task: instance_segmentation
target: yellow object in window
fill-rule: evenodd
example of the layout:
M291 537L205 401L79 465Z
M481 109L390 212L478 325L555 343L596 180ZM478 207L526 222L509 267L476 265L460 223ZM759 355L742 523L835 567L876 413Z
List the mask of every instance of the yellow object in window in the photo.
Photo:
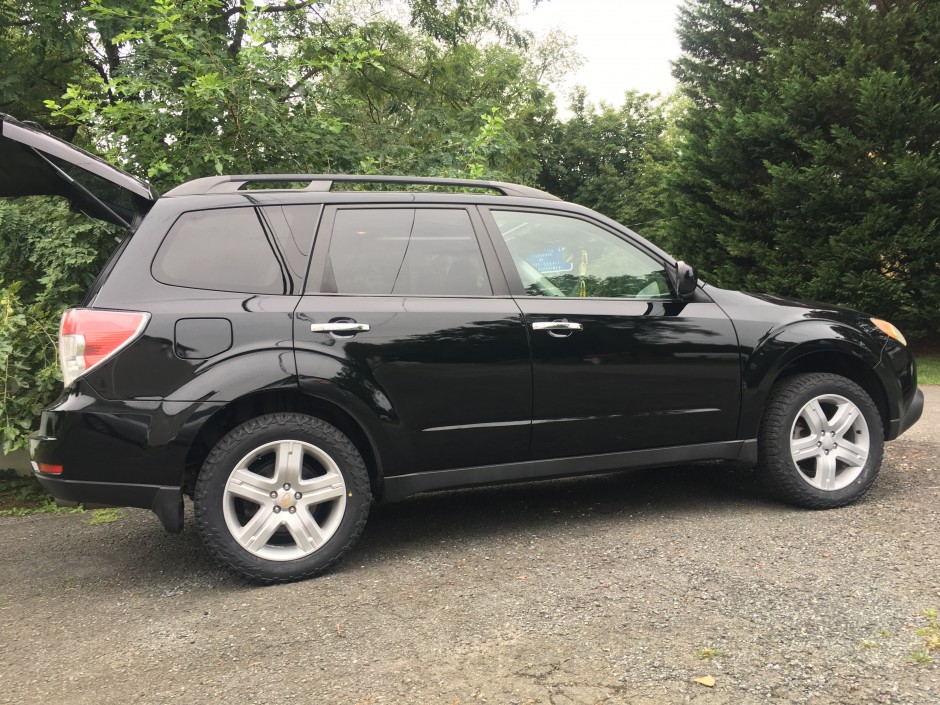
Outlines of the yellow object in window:
M579 275L580 279L579 284L579 297L584 298L587 296L586 285L586 281L588 262L588 255L586 250L581 250L581 257L579 267Z

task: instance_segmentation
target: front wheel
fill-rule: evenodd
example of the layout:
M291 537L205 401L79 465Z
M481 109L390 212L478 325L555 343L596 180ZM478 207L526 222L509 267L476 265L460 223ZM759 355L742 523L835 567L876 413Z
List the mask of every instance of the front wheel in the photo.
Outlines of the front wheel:
M759 471L770 490L780 499L796 505L815 509L839 507L851 503L863 495L875 480L882 461L884 438L880 415L870 397L860 386L841 376L828 373L798 374L784 379L772 391L765 410L759 433Z
M222 565L244 578L260 583L279 583L311 577L331 567L355 544L366 522L371 499L368 474L358 450L343 433L321 420L300 414L288 413L260 416L243 423L220 440L206 460L196 483L195 504L197 527L206 546Z

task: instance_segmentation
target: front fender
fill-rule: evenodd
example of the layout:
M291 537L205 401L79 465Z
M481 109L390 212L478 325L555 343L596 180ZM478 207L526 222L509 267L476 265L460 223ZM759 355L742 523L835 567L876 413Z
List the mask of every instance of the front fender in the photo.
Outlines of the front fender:
M879 367L881 352L872 339L859 330L841 322L820 319L797 321L771 329L744 358L741 422L739 432L742 438L756 438L764 407L771 390L785 370L807 356L818 354L846 356L858 360L876 375L883 387L887 381Z

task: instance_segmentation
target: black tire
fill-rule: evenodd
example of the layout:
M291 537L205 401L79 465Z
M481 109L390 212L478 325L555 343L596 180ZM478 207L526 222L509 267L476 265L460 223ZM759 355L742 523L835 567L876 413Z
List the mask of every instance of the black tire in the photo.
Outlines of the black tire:
M317 418L295 413L277 413L253 418L232 430L217 443L205 461L197 479L194 497L196 524L205 546L221 565L240 577L256 583L271 584L306 579L322 573L341 559L356 543L366 523L371 502L370 481L362 457L352 442L336 428ZM242 536L250 534L248 524L259 527L251 537L258 544L245 547L232 532L243 529ZM292 487L264 483L278 483L279 472L301 476ZM305 501L300 491L318 481L332 481L331 486L309 491ZM280 461L283 447L287 460L299 448L300 465L287 467L291 460ZM254 491L262 499L251 501L235 494ZM282 522L269 538L257 539L278 522ZM327 518L329 535L320 527L318 514ZM317 502L318 492L336 495ZM298 529L304 532L303 542L296 538ZM316 547L313 535L324 542ZM270 489L270 501L261 496ZM251 482L239 482L242 477L251 477Z
M858 385L844 377L829 373L810 373L786 377L777 384L770 393L759 430L759 458L757 471L764 485L770 493L781 500L804 508L821 509L840 507L854 502L870 488L879 471L883 457L884 433L881 417L869 395ZM821 408L834 403L835 396L851 402L860 413L854 425L847 430L844 438L836 438L837 432L822 432L822 441L811 443L818 436L807 427L806 419L811 413L800 416L814 399L820 401ZM832 489L822 489L811 483L825 481L816 479L815 461L832 452L835 458L839 453L839 440L862 438L863 434L868 446L866 459L856 461L856 467L842 466L842 470L833 470ZM806 446L819 446L805 450L817 455L797 462L794 458L791 443L801 442ZM834 469L844 462L832 460ZM824 420L822 428L836 418ZM834 449L827 452L824 448L834 444Z

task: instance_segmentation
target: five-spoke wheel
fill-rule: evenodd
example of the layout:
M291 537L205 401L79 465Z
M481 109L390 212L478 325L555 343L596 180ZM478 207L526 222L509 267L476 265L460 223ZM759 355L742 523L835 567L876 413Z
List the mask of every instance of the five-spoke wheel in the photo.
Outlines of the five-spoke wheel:
M246 550L262 558L281 561L302 558L323 546L337 530L345 512L346 486L341 472L332 457L317 446L297 440L282 440L263 445L242 458L230 475L224 489L223 511L227 528L238 543Z
M297 414L277 414L255 418L234 429L219 442L208 457L198 478L195 496L197 522L206 545L226 567L243 576L262 582L280 582L309 577L329 567L354 544L365 522L371 498L368 475L358 450L344 434L322 420Z
M784 378L773 390L767 403L760 430L758 471L775 494L786 501L810 508L825 508L845 505L860 497L870 487L880 467L885 436L879 413L870 397L860 386L841 376L829 373L810 373Z
M819 490L830 491L843 489L856 480L863 471L868 460L870 440L868 424L858 407L851 400L836 394L823 394L810 400L800 409L792 426L790 448L793 461L804 480Z

